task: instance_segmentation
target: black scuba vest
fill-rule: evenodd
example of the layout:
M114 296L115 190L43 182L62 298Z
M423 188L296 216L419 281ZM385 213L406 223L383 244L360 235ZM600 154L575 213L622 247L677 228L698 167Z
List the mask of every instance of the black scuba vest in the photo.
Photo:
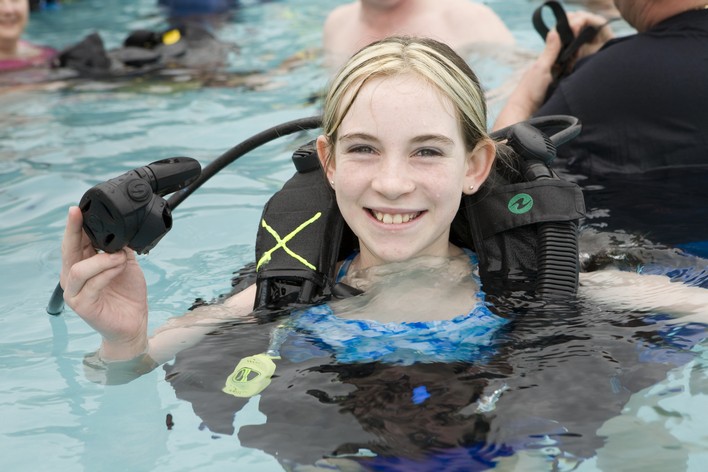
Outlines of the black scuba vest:
M582 193L578 185L561 179L550 167L557 146L577 136L581 128L576 118L563 116L533 118L491 134L494 139L506 139L506 143L499 145L498 155L505 154L507 159L496 159L493 173L476 194L462 196L460 207L451 227L450 239L454 244L474 250L478 254L480 276L486 293L531 292L542 297L566 297L576 295L579 267L577 241L577 224L585 211ZM297 173L266 203L259 225L256 242L257 293L255 307L275 308L290 304L309 304L344 295L347 287L335 283L335 265L358 247L357 239L343 219L336 203L334 192L328 184L317 157L314 142L309 142L292 154ZM539 128L561 130L550 138Z
M213 60L212 56L225 54L220 42L208 29L195 23L187 23L163 31L141 30L131 31L125 39L122 46L108 50L100 34L96 32L90 33L80 41L60 51L51 63L53 69L72 70L77 76L95 79L105 79L128 78L153 73L169 67L176 66L183 68L199 68L200 60L193 59L198 56L205 57L204 61Z

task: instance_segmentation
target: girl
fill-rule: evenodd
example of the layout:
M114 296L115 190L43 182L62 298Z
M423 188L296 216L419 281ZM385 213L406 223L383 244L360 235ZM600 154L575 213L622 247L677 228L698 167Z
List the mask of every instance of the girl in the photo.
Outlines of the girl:
M464 194L474 193L488 177L495 157L495 143L488 137L486 109L480 84L469 66L447 46L434 40L392 37L366 47L353 56L332 81L324 103L323 134L317 141L317 152L344 219L359 240L359 251L341 263L340 274L344 281L366 291L365 296L297 318L302 323L328 321L364 320L376 326L377 352L394 354L415 340L419 329L427 330L434 341L457 336L448 351L489 343L489 335L506 321L488 311L481 298L473 255L449 242L450 226ZM218 321L250 315L254 304L255 286L251 286L217 306L201 307L184 316L173 319L148 339L147 326L148 309L145 279L133 252L127 248L114 254L96 253L82 229L81 210L73 206L70 210L62 248L63 262L61 281L66 303L104 338L95 358L104 365L117 361L127 361L151 368L172 358L177 352L196 343ZM666 308L670 300L682 300L682 307L668 306L674 311L699 315L708 302L705 290L668 283L668 279L659 277L651 282L683 292L680 298L653 291L654 285L633 284L633 299L641 300L641 309ZM613 298L624 295L619 278L636 280L636 273L615 274L592 277L589 283L599 298L611 286ZM364 338L360 323L342 323L341 357L351 359L344 350L357 349L355 339ZM414 344L410 352L426 354L424 346Z

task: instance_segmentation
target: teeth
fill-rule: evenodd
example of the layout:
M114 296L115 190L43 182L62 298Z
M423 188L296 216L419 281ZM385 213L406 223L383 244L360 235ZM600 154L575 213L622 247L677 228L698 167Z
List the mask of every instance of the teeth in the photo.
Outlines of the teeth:
M418 216L421 213L419 212L404 214L392 214L384 213L376 211L371 211L377 220L386 224L400 224L408 222Z

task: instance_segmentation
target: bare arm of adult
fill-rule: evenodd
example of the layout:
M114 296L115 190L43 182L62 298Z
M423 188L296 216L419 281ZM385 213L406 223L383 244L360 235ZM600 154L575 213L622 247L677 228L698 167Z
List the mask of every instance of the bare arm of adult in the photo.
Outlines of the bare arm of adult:
M596 303L617 309L665 313L678 316L675 322L684 323L693 321L701 323L708 323L708 290L700 287L691 286L676 282L672 282L667 276L644 274L612 270L603 270L586 273L581 273L579 294L584 297L590 298Z
M150 340L147 333L148 310L146 281L132 249L126 248L114 254L97 253L82 228L82 215L79 207L72 207L69 211L62 247L62 267L60 279L65 301L74 311L102 336L102 343L98 354L102 362L125 361L147 354L158 364L171 359L179 351L197 342L212 326L215 321L242 316L251 313L255 295L255 285L230 298L222 305L214 307L209 306L198 308L186 315L169 320Z
M529 118L540 108L544 101L546 92L552 81L551 71L556 59L561 51L561 43L560 38L556 30L552 28L547 35L545 48L537 58L522 75L521 79L497 117L492 129L497 130ZM604 17L586 12L570 12L568 16L569 25L576 36L587 26L592 26L601 28L592 41L580 47L576 55L575 60L595 53L610 39L614 36L611 29L606 25L607 21Z
M552 81L551 69L561 49L561 43L559 35L555 30L551 30L547 35L545 48L534 62L525 71L516 87L510 95L506 103L498 115L493 126L494 131L530 118L541 106L545 98L546 92Z

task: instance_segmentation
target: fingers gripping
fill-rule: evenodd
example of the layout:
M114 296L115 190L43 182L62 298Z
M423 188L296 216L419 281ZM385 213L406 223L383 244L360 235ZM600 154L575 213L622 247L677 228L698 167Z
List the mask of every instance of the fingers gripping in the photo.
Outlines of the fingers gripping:
M127 265L128 256L124 250L113 254L101 253L87 259L84 259L74 264L69 268L64 281L65 300L68 301L80 295L88 299L97 299L100 292L103 289L117 276L124 271Z

